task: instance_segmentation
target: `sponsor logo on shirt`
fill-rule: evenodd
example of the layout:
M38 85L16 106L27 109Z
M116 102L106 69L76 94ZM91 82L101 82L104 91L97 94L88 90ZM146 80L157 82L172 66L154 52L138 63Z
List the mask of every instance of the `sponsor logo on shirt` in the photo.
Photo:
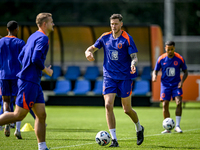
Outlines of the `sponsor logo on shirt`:
M175 68L173 67L168 67L166 70L166 75L169 77L175 76Z
M111 60L118 60L118 51L114 50L110 50L109 52L110 56L109 54Z

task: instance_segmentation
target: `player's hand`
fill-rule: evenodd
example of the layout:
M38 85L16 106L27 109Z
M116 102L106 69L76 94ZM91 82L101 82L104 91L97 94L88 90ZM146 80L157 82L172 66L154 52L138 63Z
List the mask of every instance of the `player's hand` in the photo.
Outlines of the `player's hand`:
M152 75L152 81L155 82L156 82L157 78L157 76L153 74Z
M131 65L131 70L133 74L136 73L136 69L135 65Z
M182 82L179 82L178 87L178 88L182 88L182 84L183 86Z
M44 70L42 71L45 72L48 76L52 76L53 72L52 68L51 70L51 65L48 67L45 66Z
M95 60L92 52L88 51L87 52L86 50L85 55L88 61L94 61Z

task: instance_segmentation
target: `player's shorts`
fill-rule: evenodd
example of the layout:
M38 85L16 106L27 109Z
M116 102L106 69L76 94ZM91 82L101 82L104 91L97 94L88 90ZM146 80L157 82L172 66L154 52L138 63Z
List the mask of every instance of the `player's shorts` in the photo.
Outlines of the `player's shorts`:
M17 83L17 79L1 79L0 82L1 92L0 94L4 96L17 96L18 88Z
M178 88L177 86L171 87L169 87L161 86L160 100L163 101L161 100L166 100L170 101L172 99L170 98L175 98L177 96L182 96L183 94L182 88Z
M116 93L117 95L118 96L124 98L130 96L132 93L132 85L133 81L131 79L129 80L117 80L105 77L104 76L103 87L103 95L105 95L111 93Z
M42 89L43 88L39 85L38 84L27 81L20 79L18 79L18 87L19 89L16 100L16 105L18 105L18 106L23 108L29 110L32 108L35 103L45 103L43 94Z

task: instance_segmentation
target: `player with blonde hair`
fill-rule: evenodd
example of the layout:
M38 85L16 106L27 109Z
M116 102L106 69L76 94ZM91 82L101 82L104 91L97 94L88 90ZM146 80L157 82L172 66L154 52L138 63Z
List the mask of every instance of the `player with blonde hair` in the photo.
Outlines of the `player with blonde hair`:
M48 150L45 139L46 135L46 127L45 123L46 119L45 103L41 85L40 86L42 71L48 75L52 77L53 71L50 66L48 67L44 66L44 64L49 47L49 41L48 37L49 33L53 31L53 27L54 25L51 13L39 13L36 18L36 23L39 29L29 37L26 44L19 55L18 59L21 63L22 67L21 71L17 74L18 80L18 92L16 100L16 106L15 111L0 115L0 125L2 125L17 121L20 121L24 119L31 108L36 116L35 121L35 133L37 138L38 144L38 150Z

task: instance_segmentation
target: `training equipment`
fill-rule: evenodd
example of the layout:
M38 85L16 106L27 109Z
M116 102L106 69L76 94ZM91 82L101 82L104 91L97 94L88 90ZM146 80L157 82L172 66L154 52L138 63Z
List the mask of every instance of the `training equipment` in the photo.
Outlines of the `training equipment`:
M30 123L24 123L26 124L22 127L20 131L22 132L33 131L34 131L34 130Z
M95 139L97 143L101 146L105 146L105 145L109 144L110 140L110 136L108 132L104 131L99 131L97 134Z
M175 127L175 123L173 119L171 118L167 118L163 120L163 127L167 130L171 130Z

